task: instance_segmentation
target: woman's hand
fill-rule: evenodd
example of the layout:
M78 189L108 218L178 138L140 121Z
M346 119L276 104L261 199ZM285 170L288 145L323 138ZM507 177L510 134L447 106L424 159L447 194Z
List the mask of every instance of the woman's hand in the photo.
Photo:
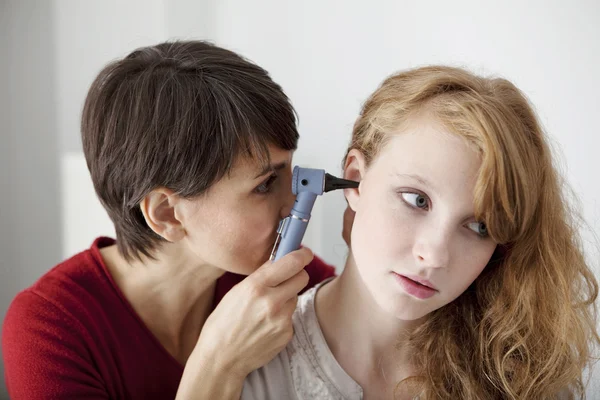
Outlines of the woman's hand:
M202 330L198 343L186 365L177 398L239 398L245 377L254 370L268 363L286 346L293 336L292 316L296 306L298 293L308 284L309 277L304 268L313 258L312 252L306 247L288 254L275 262L269 261L229 291L206 321ZM194 393L188 389L194 387L199 391Z

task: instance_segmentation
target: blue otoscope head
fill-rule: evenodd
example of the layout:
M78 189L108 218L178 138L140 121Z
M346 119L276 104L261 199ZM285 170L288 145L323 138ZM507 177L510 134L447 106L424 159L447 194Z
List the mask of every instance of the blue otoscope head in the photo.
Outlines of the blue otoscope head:
M296 166L293 171L292 184L292 191L296 198L294 205L289 216L281 220L277 230L278 234L271 256L271 260L277 260L286 254L299 248L306 230L316 198L324 193L332 190L358 187L358 182L338 178L327 173L321 169L304 168Z

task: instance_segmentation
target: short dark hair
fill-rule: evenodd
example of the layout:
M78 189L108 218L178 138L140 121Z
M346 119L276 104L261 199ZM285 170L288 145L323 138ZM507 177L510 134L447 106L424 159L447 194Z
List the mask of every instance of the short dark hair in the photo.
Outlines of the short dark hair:
M82 114L81 129L84 152L96 193L115 226L119 250L129 260L145 255L152 258L151 252L163 239L147 226L138 203L156 187L165 187L186 198L200 195L227 173L239 155L255 157L263 163L269 163L268 144L274 145L285 150L295 150L299 136L296 125L296 114L287 96L264 69L233 52L204 41L174 41L137 49L126 57L111 63L102 70L89 89Z

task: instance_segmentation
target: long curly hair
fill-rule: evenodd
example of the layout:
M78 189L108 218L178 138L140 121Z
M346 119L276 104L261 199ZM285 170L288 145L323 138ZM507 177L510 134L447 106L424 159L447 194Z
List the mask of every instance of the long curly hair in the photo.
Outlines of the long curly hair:
M565 195L567 187L554 165L550 146L534 112L525 95L507 79L480 77L458 67L430 66L410 70L388 77L366 101L354 126L352 140L348 150L357 149L363 153L368 164L375 158L387 139L402 123L426 110L449 131L462 137L479 152L482 161L475 189L475 216L486 224L489 234L498 246L488 265L471 286L456 300L428 315L426 321L410 337L414 365L418 374L399 383L396 391L416 391L422 399L545 399L585 395L584 369L594 362L593 349L600 341L596 327L596 298L598 294L598 284L584 256L579 231L581 221Z

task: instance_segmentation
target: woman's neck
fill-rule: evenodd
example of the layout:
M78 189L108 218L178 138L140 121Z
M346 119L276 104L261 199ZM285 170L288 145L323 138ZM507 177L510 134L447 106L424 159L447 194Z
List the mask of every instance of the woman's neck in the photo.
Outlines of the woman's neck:
M402 321L387 313L379 307L369 292L357 270L351 254L341 275L318 291L315 301L317 317L327 343L337 361L348 374L367 392L374 393L391 390L403 379L413 374L409 361L410 355L407 349L406 342L409 333L421 323L417 321Z
M146 258L129 262L122 257L115 245L101 249L101 254L106 265L113 278L140 318L169 353L183 365L193 350L205 322L212 310L216 281L225 272L216 267L190 262L183 251L175 244L167 243L156 252L154 260Z

